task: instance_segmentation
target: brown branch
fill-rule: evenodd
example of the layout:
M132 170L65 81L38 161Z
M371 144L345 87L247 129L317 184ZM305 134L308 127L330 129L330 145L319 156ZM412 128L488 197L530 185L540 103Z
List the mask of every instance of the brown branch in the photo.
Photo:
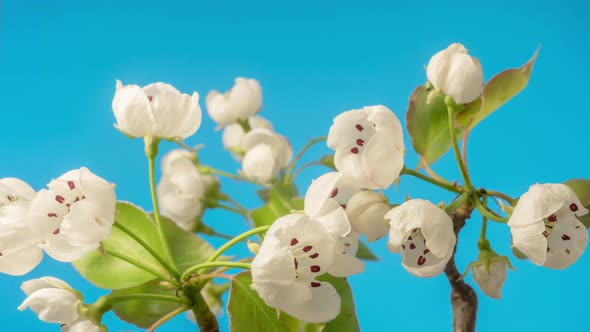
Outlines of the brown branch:
M473 289L463 281L461 273L458 270L455 261L455 255L457 246L455 246L454 254L447 264L444 270L452 288L451 295L451 300L453 316L453 332L474 332L475 330L478 302L477 295ZM456 210L452 216L455 235L457 236L458 243L458 234L465 224L466 220L470 217L473 206L463 205Z

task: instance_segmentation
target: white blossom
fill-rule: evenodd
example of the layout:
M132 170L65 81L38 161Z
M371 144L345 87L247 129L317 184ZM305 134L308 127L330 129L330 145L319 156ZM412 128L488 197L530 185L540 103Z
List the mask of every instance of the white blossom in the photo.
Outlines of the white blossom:
M57 260L67 262L73 261L81 257L88 252L97 249L100 242L104 240L110 235L115 215L115 207L116 199L113 185L92 173L86 167L67 172L48 184L48 189L42 189L30 203L28 219L31 226L43 240L40 246L51 256Z
M215 90L209 92L206 98L207 111L213 120L221 127L235 122L239 119L245 120L259 112L262 105L262 90L258 80L239 77L235 79L235 85L223 94Z
M82 318L80 319L75 321L69 324L62 325L60 332L100 332L100 328L91 321L87 319Z
M356 231L366 236L367 242L372 242L386 235L389 230L389 226L384 217L391 208L386 197L382 194L369 190L365 190L357 193L349 200L346 209L352 228Z
M588 233L585 227L577 218L588 213L587 209L582 205L574 192L567 186L563 184L537 184L530 187L528 192L521 196L508 222L513 238L513 246L522 252L535 264L556 269L563 269L577 261L584 251L588 242Z
M42 250L38 245L41 240L36 233L31 227L27 221L27 217L30 201L35 195L35 191L27 184L21 180L14 178L4 178L0 180L0 272L12 275L22 275L28 273L39 264L43 256Z
M242 143L242 149L245 153L242 163L242 169L245 176L251 179L262 183L266 183L276 177L279 171L287 166L292 157L292 149L288 141L285 137L265 128L259 128L249 131L244 137Z
M206 190L213 185L216 180L213 176L201 174L197 169L193 163L194 155L187 151L178 149L170 152L163 157L162 162L162 176L158 185L157 190L162 214L176 222L180 227L191 232L195 224L196 218L202 214L204 209L202 199L204 198Z
M159 82L150 84L142 88L137 85L124 85L117 79L115 95L112 104L113 111L117 121L116 127L125 134L132 137L186 138L194 134L200 126L201 120L201 110L198 102L199 96L195 91L191 96L181 93L171 85Z
M506 259L499 257L488 264L477 264L473 267L472 271L474 279L483 293L493 298L500 299L501 297L502 288L506 278L509 265Z
M403 267L412 274L419 277L428 277L438 275L443 271L446 264L452 256L456 242L456 238L453 229L452 221L445 211L428 201L419 199L414 199L405 202L401 205L392 209L385 215L385 219L390 219L390 229L388 245L389 250L394 253L401 252Z
M373 189L383 189L389 187L398 177L403 168L405 149L403 141L403 132L400 122L393 112L383 105L371 106L345 112L337 116L329 131L327 145L335 151L334 163L338 171L345 173L354 179L358 187Z
M222 136L222 141L225 148L231 151L232 155L236 160L241 161L245 152L242 149L242 143L246 133L240 124L236 123L228 125L224 128ZM251 129L252 130L262 128L273 130L272 124L267 120L259 116L255 116L248 118L248 123Z
M437 53L431 58L427 67L427 75L428 79L436 89L453 98L456 103L461 104L465 104L476 100L481 94L484 84L482 67L477 59L470 56L464 46L458 43L452 43L448 48Z
M22 283L21 288L27 297L17 310L23 311L28 307L38 315L39 319L43 321L64 324L69 324L77 320L80 316L76 308L77 304L82 300L80 294L72 289L69 284L59 279L50 277L41 277L43 278L29 280Z

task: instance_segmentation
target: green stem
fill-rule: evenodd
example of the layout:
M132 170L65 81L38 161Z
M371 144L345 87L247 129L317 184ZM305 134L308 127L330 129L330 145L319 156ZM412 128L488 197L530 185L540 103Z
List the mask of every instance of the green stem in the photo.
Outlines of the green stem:
M201 269L203 264L215 263L226 264L245 264L248 266L250 265L246 263L219 262L213 262L226 251L234 245L247 238L251 236L259 233L264 232L270 228L270 224L269 226L262 226L243 233L235 237L223 245L214 252L208 258L204 263L194 266L190 268L181 275L181 280L185 280L191 273L197 270ZM234 266L232 265L207 265L210 266ZM242 267L246 265L237 265L234 267Z
M304 164L298 170L293 173L292 178L294 181L300 173L304 170L312 166L318 165L322 166L326 166L325 165L318 161L315 161Z
M497 191L489 190L485 190L485 194L489 196L497 197L502 199L509 203L510 205L514 205L516 201L515 199L503 193Z
M133 232L123 225L117 222L116 221L113 225L127 235L133 239L154 257L166 270L177 278L181 275L173 267L169 265L167 261L163 258L146 242Z
M133 257L126 255L122 253L111 251L107 249L104 249L105 253L109 255L127 262L161 279L162 280L170 282L176 286L181 286L171 275L167 274L167 271L159 271L154 267L144 263L144 262Z
M218 208L233 212L241 215L244 217L248 218L248 210L244 210L240 208L227 205L217 202L216 202L212 205L210 206L213 208Z
M455 111L457 110L455 102L448 96L444 99L447 106L449 127L449 130L453 147L455 158L459 166L460 171L465 184L468 189L472 189L473 187L467 170L462 158L459 148L455 131L454 121L455 117Z
M197 168L200 173L205 174L214 174L228 178L238 181L246 182L260 186L267 187L269 186L253 180L251 180L245 177L236 175L231 173L216 169L209 166L198 166Z
M450 204L445 208L445 211L450 214L452 213L465 203L467 199L471 196L471 193L467 192L465 192L462 194Z
M409 169L405 167L401 170L401 174L411 175L449 191L457 193L462 193L466 191L463 187L449 183L446 183L435 179L421 173L417 171Z
M213 261L211 262L207 262L195 265L186 270L181 276L181 280L187 280L193 272L210 267L220 267L218 266L225 267L250 269L252 264L247 263L233 262Z
M181 313L191 308L184 306L182 306L170 312L159 319L146 331L149 332L153 332L159 327L170 320L171 319Z
M284 181L285 184L291 183L291 179L292 179L291 175L298 161L301 159L305 152L315 144L327 140L327 136L323 136L311 140L306 143L306 144L293 159L289 165L288 166L286 171L286 175Z
M486 240L487 222L487 218L484 216L483 215L482 222L482 226L480 234L480 239L478 240L482 242ZM487 197L484 196L483 199L483 204L482 204L484 207L487 206ZM479 201L477 198L475 199Z
M152 139L146 137L146 155L148 159L149 171L149 180L151 195L154 212L154 219L160 241L164 250L164 255L174 272L174 275L178 275L178 270L172 255L169 244L165 235L161 221L157 195L156 193L155 170L155 161L158 151L158 147L160 140L156 138Z
M234 205L235 207L244 211L248 211L248 209L242 205L237 201L233 199L228 195L225 195L224 193L223 198L220 199L227 202L228 202Z
M126 295L107 295L107 303L112 304L125 301L136 300L152 300L165 302L186 303L186 300L178 297L159 294L130 294Z
M474 199L473 201L475 205L476 208L481 215L486 218L493 221L503 223L507 223L509 219L501 217L500 217L496 215L486 207L478 200L480 199Z

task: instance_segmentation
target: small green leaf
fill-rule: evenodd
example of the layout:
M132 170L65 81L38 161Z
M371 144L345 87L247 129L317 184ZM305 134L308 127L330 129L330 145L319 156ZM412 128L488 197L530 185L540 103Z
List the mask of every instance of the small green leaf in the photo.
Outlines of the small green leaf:
M321 164L335 171L337 171L334 161L334 154L329 154L322 156L319 160Z
M563 182L572 189L578 197L583 206L590 211L590 180L584 179L573 179ZM582 216L576 217L588 228L590 228L590 213Z
M162 216L161 220L165 235L166 235L170 248L178 269L181 273L190 267L202 263L214 252L214 248L207 242L198 236L182 229L173 221Z
M427 90L424 86L419 86L414 91L410 98L408 109L406 116L406 126L412 140L412 144L416 152L422 157L421 161L430 165L447 152L451 148L452 144L449 128L448 114L447 107L444 101L444 95L439 94L437 95L431 90ZM461 137L463 133L461 129L456 128L456 136Z
M509 69L501 72L488 81L483 90L481 98L471 103L466 105L465 109L459 113L456 120L459 125L466 130L470 130L477 124L496 110L526 87L528 83L539 50L538 48L529 61L519 68Z
M270 225L279 218L284 216L290 213L294 210L303 210L303 198L294 196L297 192L296 188L287 190L279 187L273 187L268 193L268 202L263 206L250 212L250 216L252 219L255 227Z
M356 257L363 260L372 261L378 261L379 259L371 250L365 243L359 241L358 251L357 249Z
M159 319L170 312L180 307L180 303L153 300L138 299L119 302L113 305L113 311L119 318L136 326L142 328L147 328L154 324ZM157 282L153 281L137 286L113 291L111 294L116 296L123 295L128 295L140 293L147 294L156 294L172 296L176 296L176 290L163 287Z
M277 312L277 310L266 305L256 292L251 288L252 280L251 276L249 272L243 272L234 277L231 283L228 307L228 311L230 322L230 331L235 332L282 331L280 332L298 331L298 321L283 312Z
M99 288L118 289L130 287L142 284L155 278L154 275L120 259L97 251L93 251L73 263L74 267L88 280ZM142 239L158 252L163 252L160 244L156 229L152 221L141 208L127 202L117 202L117 211L116 222L121 224ZM139 260L155 269L166 273L163 267L140 245L125 233L116 227L113 227L111 235L101 244L108 250L123 253Z
M346 279L347 278L337 278L327 274L324 274L317 279L331 283L339 294L341 298L341 310L339 315L333 320L326 323L322 332L356 332L360 331L360 328L356 313L352 291Z

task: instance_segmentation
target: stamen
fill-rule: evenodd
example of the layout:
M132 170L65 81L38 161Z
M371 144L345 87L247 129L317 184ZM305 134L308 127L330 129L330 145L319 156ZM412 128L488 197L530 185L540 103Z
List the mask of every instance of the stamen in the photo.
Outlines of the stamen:
M305 253L306 252L310 251L313 247L314 246L308 245L306 246L302 249Z
M65 202L65 198L63 196L57 195L56 194L55 199L58 203L63 204Z
M553 214L548 217L548 221L553 222L557 221L557 218L556 214Z
M360 132L361 132L365 129L359 124L356 124L355 128Z
M57 229L53 231L53 235L57 235L60 234L60 230L58 227Z
M362 147L364 145L365 141L361 139L357 139L356 142L357 145Z
M410 249L412 249L412 250L416 248L416 247L414 243L410 243Z
M75 189L75 183L72 181L68 181L67 183L70 189L71 190Z
M320 266L316 265L314 265L310 267L311 272L312 272L316 273L320 271Z
M316 288L321 286L321 283L317 282L311 282L311 287Z
M424 250L423 253L425 255L431 252L430 251L428 248Z
M561 238L563 241L567 241L571 240L570 236L566 235L568 234L563 234Z
M290 243L291 246L293 246L297 244L298 244L299 241L295 238L293 238Z
M336 195L337 197L337 195L339 191L340 190L336 187L337 188L334 188L330 195L330 198L334 198Z
M298 269L298 262L297 258L294 258L294 263L295 269Z
M359 149L356 147L352 148L350 151L352 152L350 153L357 154L359 153Z
M47 216L50 217L58 217L56 213L48 213Z
M319 255L319 253L315 253L309 256L311 259L314 259L318 257Z
M419 256L418 261L417 259L417 264L420 266L424 265L426 261L426 258L422 257L424 256Z
M153 96L147 96L147 97L150 103L153 99Z
M578 206L574 203L573 203L569 205L570 210L573 212L579 211L578 210Z

